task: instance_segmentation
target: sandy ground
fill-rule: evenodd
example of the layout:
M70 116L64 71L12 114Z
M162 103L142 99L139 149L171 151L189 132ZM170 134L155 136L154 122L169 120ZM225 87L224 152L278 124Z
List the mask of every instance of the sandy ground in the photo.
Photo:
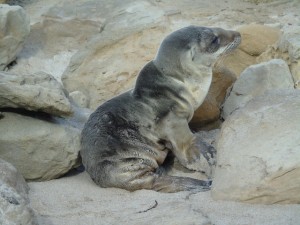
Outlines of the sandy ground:
M67 225L84 224L194 224L210 224L205 222L207 220L216 225L295 225L300 224L300 205L255 205L232 202L216 201L212 200L210 196L210 192L205 192L194 194L186 192L167 194L146 190L142 190L131 193L124 190L111 188L101 188L95 185L89 177L87 173L84 172L76 175L46 182L35 182L29 183L31 204L34 209L39 213L38 220L40 224L50 225L63 224ZM147 211L146 210L156 205L154 201L157 201L157 206Z

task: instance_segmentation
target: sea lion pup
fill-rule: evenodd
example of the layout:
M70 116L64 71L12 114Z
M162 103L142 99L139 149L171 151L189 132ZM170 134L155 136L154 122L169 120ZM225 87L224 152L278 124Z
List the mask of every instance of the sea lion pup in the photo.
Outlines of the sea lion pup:
M95 183L102 187L116 187L132 191L140 189L150 189L163 192L194 191L200 191L209 190L212 181L205 181L183 177L169 176L158 172L170 151L178 158L179 162L187 168L203 170L213 164L213 153L212 149L198 142L189 128L188 123L191 119L195 110L201 105L207 94L212 80L212 66L218 57L233 50L240 42L241 38L238 32L226 30L219 28L211 28L195 26L189 26L173 32L164 39L154 60L146 64L139 74L134 89L111 99L100 106L90 116L82 131L81 146L81 153L83 164Z

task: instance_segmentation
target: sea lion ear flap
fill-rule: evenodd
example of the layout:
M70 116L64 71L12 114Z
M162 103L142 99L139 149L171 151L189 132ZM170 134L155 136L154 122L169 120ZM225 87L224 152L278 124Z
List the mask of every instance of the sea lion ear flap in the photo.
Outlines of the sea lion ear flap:
M195 46L191 46L190 48L190 52L192 61L194 61L194 59L196 52L196 47Z

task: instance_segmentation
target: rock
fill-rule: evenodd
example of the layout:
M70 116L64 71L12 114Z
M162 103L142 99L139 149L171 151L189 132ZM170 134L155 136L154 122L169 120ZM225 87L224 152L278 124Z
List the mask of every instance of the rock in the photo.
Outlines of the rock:
M291 72L292 74L295 86L295 88L300 89L300 59L298 62L291 64L290 69L291 67Z
M294 85L293 80L286 62L280 59L275 59L268 62L255 65L251 66L244 71L241 75L239 79L234 84L229 96L225 101L223 108L222 116L226 119L231 113L239 108L243 107L245 104L256 96L262 95L265 91L275 89L282 89L289 88L293 89Z
M286 29L277 44L273 46L269 46L269 48L262 54L257 58L257 62L263 62L276 58L282 59L286 61L289 66L291 73L293 77L295 89L296 88L300 89L300 43L299 39L300 31L299 27L293 27L290 29Z
M163 11L147 1L137 1L129 0L123 1L115 0L108 3L104 0L75 1L66 0L62 3L53 1L46 3L40 1L36 3L36 9L33 8L31 14L32 26L32 31L24 49L21 53L17 65L12 68L12 72L20 74L25 73L30 74L39 71L44 71L53 75L56 79L60 80L61 75L65 70L70 61L70 58L80 49L78 55L84 56L80 60L85 61L84 49L88 49L92 50L100 45L107 46L132 34L153 26L162 21L163 15ZM96 58L92 61L97 64ZM97 67L95 63L92 67Z
M26 182L22 176L17 170L14 166L9 163L5 161L0 158L0 178L1 182L5 183L9 186L15 189L22 197L26 199L29 196L27 196L29 189L29 188Z
M287 61L289 63L292 75L294 80L295 86L296 88L300 89L300 42L299 38L300 32L300 28L298 27L296 28L295 28L290 31L285 32L280 41L278 45L278 49L283 53L287 52L289 57Z
M300 90L273 90L262 96L256 97L245 106L236 111L223 123L220 136L217 146L217 158L218 160L213 183L212 193L213 199L231 200L242 201L252 203L272 204L275 203L300 203L300 140L299 136L300 130Z
M284 33L279 42L278 47L281 52L288 52L292 62L297 61L295 60L300 60L300 42L299 37L300 33L300 29L298 26L297 28L293 28L293 29Z
M36 219L32 210L29 204L28 194L29 188L27 184L24 179L18 171L10 164L1 159L0 160L0 224L6 225L15 224L29 225L36 224Z
M30 31L30 25L29 18L26 14L23 8L19 6L11 6L4 4L0 4L0 30L2 31L0 35L0 70L5 70L6 66L16 59L16 57L23 47L24 42Z
M87 97L89 103L88 108L94 109L107 100L133 87L135 79L139 72L146 63L153 59L161 41L165 35L169 31L165 26L157 24L162 24L164 15L164 11L146 1L125 1L121 3L120 1L112 1L111 5L107 5L103 12L102 16L106 18L106 23L105 28L100 35L95 36L82 48L72 57L69 65L62 77L62 81L64 85L69 92L80 91ZM98 8L98 1L94 1L91 4Z
M65 95L62 85L55 80L51 75L43 73L39 73L25 76L12 74L4 72L0 72L0 108L4 108L8 107L15 108L22 108L28 110L45 112L53 115L60 116L68 116L72 114L72 111L70 103L68 99Z
M263 3L267 3L272 2L277 0L244 0L246 1L257 4Z
M256 63L256 57L259 56L267 50L271 46L275 45L278 41L280 37L280 31L279 29L267 26L255 24L245 25L236 30L238 30L241 33L242 41L238 48L229 55L224 59L223 63L227 69L228 69L236 75L238 78L242 72L248 67Z
M276 28L271 27L257 24L252 24L250 25L246 25L239 28L238 31L241 33L242 41L239 47L239 49L240 49L248 54L253 56L257 56L266 51L267 47L270 45L276 44L280 37L280 30Z
M220 114L220 110L219 109L218 104L215 99L215 98L211 92L209 92L206 97L204 101L201 105L194 113L194 115L191 121L190 122L190 126L194 129L198 129L202 127L219 119Z
M70 100L71 100L78 106L83 108L87 108L88 104L88 100L87 98L82 92L78 91L74 91L74 92L69 93Z
M42 71L52 74L59 81L62 74L68 64L71 57L78 49L84 46L87 41L93 36L100 33L103 29L104 25L104 20L101 14L105 11L105 7L100 7L96 10L93 8L100 2L92 1L78 1L75 3L67 0L60 4L54 1L48 1L46 5L44 2L36 1L34 3L35 7L31 8L27 4L26 9L30 13L31 19L31 31L23 49L20 53L18 59L18 63L10 69L11 72L19 74L30 74Z
M225 67L233 73L235 74L236 78L238 78L243 71L248 67L254 64L256 64L256 57L250 55L238 48L239 49L234 50L230 55L226 56L226 57L223 62L224 66Z
M212 82L208 93L202 105L196 110L192 119L189 125L195 129L203 126L213 122L219 119L220 115L220 111L219 109L223 102L225 98L227 90L233 83L236 79L234 74L224 68L219 70L214 70L213 75Z
M69 92L80 91L88 98L89 102L88 108L94 109L107 100L123 92L128 90L134 86L136 76L145 64L154 58L158 47L166 32L166 28L162 27L155 27L153 28L148 28L140 31L142 28L125 38L118 40L121 35L117 35L111 39L111 37L99 35L92 43L90 43L88 48L79 52L73 56L69 65L62 77L62 81L64 85Z
M5 116L0 121L0 157L11 163L21 172L25 179L30 180L47 180L59 177L64 174L77 165L78 161L78 153L80 149L80 130L69 126L68 124L57 124L54 120L48 119L48 121L44 120L41 118L34 118L9 112L5 112L1 115Z

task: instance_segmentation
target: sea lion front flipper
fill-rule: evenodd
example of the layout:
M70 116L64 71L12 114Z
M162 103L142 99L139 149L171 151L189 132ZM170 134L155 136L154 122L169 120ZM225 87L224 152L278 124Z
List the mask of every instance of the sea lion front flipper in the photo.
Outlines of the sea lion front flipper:
M165 128L165 132L169 143L170 149L182 165L189 169L205 172L209 175L211 174L211 163L207 159L202 153L206 153L210 147L205 145L197 139L197 138L190 130L186 119L175 119L169 118L171 119L165 121L173 121L169 123L164 123ZM171 117L173 115L168 115Z

